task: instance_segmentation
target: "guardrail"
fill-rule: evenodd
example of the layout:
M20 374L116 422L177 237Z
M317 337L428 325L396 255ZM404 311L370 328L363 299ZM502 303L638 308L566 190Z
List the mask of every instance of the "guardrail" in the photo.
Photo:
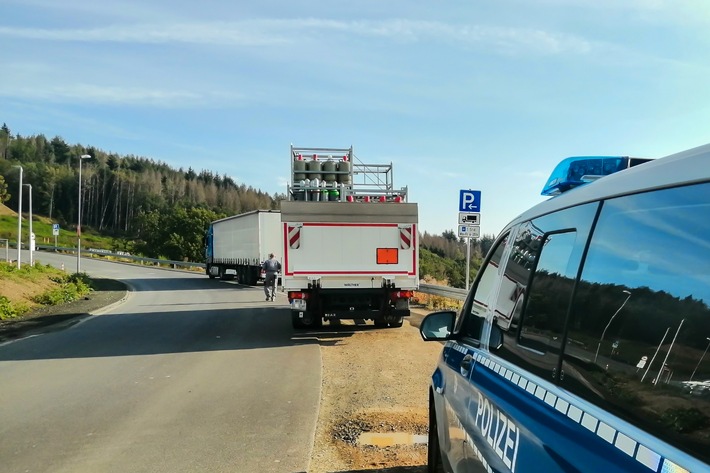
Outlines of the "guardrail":
M205 264L201 263L169 260L135 256L122 252L116 253L105 250L90 249L82 250L82 255L87 254L102 256L108 256L136 262L140 264L158 264L169 265L175 268L183 267L192 268L205 268ZM57 251L76 254L76 247L57 247L46 245L38 245L36 249L44 251Z
M158 264L169 265L174 268L184 267L191 268L205 268L205 264L201 263L169 260L135 256L122 252L111 252L107 250L90 248L82 251L83 254L89 254L101 256L107 256L130 260L142 264ZM468 291L464 289L428 284L420 284L418 291L427 294L449 298L462 301L466 299ZM48 245L38 245L36 250L49 251L57 251L76 254L76 247L56 247Z
M426 293L427 294L445 297L462 301L465 300L468 294L468 291L464 289L448 287L449 286L444 286L425 284L420 284L419 287L418 292Z

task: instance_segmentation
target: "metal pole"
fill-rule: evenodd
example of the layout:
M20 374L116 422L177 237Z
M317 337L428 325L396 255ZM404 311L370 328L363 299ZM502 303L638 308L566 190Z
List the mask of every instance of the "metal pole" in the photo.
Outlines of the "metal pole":
M469 290L470 270L470 239L468 236L466 239L466 273L465 286L467 291Z
M6 262L9 262L9 239L0 239L0 242L4 242L5 244L5 256Z
M79 184L78 207L78 213L77 236L77 273L81 273L81 218L82 196L82 191L81 193L82 185L82 163L83 159L89 159L92 157L89 155L81 155L79 158Z
M641 382L643 382L651 367L659 351L669 331L670 327L668 327L664 335L655 352L644 373L644 374L641 379Z
M29 250L29 260L30 266L33 266L33 238L32 215L32 184L23 184L29 188L29 239L28 237L29 242L28 246Z
M672 341L668 351L664 359L658 374L655 379L653 385L657 385L659 379L662 374L663 370L665 367L669 356L677 337L680 330L685 320L683 318L680 324Z
M691 382L698 368L707 352L710 347L710 337L705 337L708 341L708 343L705 350L698 363L693 371L689 380Z
M22 200L22 191L23 183L22 185L23 175L23 167L18 165L14 167L19 167L20 171L18 205L18 226L17 249L17 268L20 269L21 267L21 238Z
M628 301L631 296L630 292L626 290L622 291L627 294L628 294L627 298L612 316L604 329L600 339L598 343L597 349L595 355L594 362L596 362L600 348L600 345L604 338L606 332L613 320L616 316L623 308Z
M81 191L82 181L81 177L82 173L82 156L79 159L79 165L78 202L78 213L77 236L77 273L80 273L81 269L81 265L80 261L81 255Z

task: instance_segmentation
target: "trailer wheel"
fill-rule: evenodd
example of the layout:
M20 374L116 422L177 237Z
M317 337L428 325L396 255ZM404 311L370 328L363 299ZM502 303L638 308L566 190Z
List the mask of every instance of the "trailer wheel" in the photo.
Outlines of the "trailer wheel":
M211 267L212 266L208 265L206 267L206 272L207 276L211 279L214 279L215 277L211 272Z
M304 312L304 317L300 317L300 311L293 310L291 311L292 325L294 329L311 329L318 328L322 326L322 319L311 312Z
M375 319L374 320L374 326L378 328L386 328L388 325L384 318L377 318Z

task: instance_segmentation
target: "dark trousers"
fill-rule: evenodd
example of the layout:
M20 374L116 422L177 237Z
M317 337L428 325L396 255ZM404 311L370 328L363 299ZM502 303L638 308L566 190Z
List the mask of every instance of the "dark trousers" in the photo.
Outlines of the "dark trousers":
M275 296L276 290L277 273L271 272L267 272L265 276L264 287L264 291L267 298L271 298Z

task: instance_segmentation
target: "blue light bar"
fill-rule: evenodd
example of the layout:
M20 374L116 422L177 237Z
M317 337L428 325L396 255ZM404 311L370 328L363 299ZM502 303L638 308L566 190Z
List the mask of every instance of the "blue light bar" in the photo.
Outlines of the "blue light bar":
M639 158L600 156L583 156L579 157L570 157L565 159L558 164L548 179L541 193L546 196L554 196L565 192L575 187L589 183L604 176L623 170L641 163L649 161L651 159Z

